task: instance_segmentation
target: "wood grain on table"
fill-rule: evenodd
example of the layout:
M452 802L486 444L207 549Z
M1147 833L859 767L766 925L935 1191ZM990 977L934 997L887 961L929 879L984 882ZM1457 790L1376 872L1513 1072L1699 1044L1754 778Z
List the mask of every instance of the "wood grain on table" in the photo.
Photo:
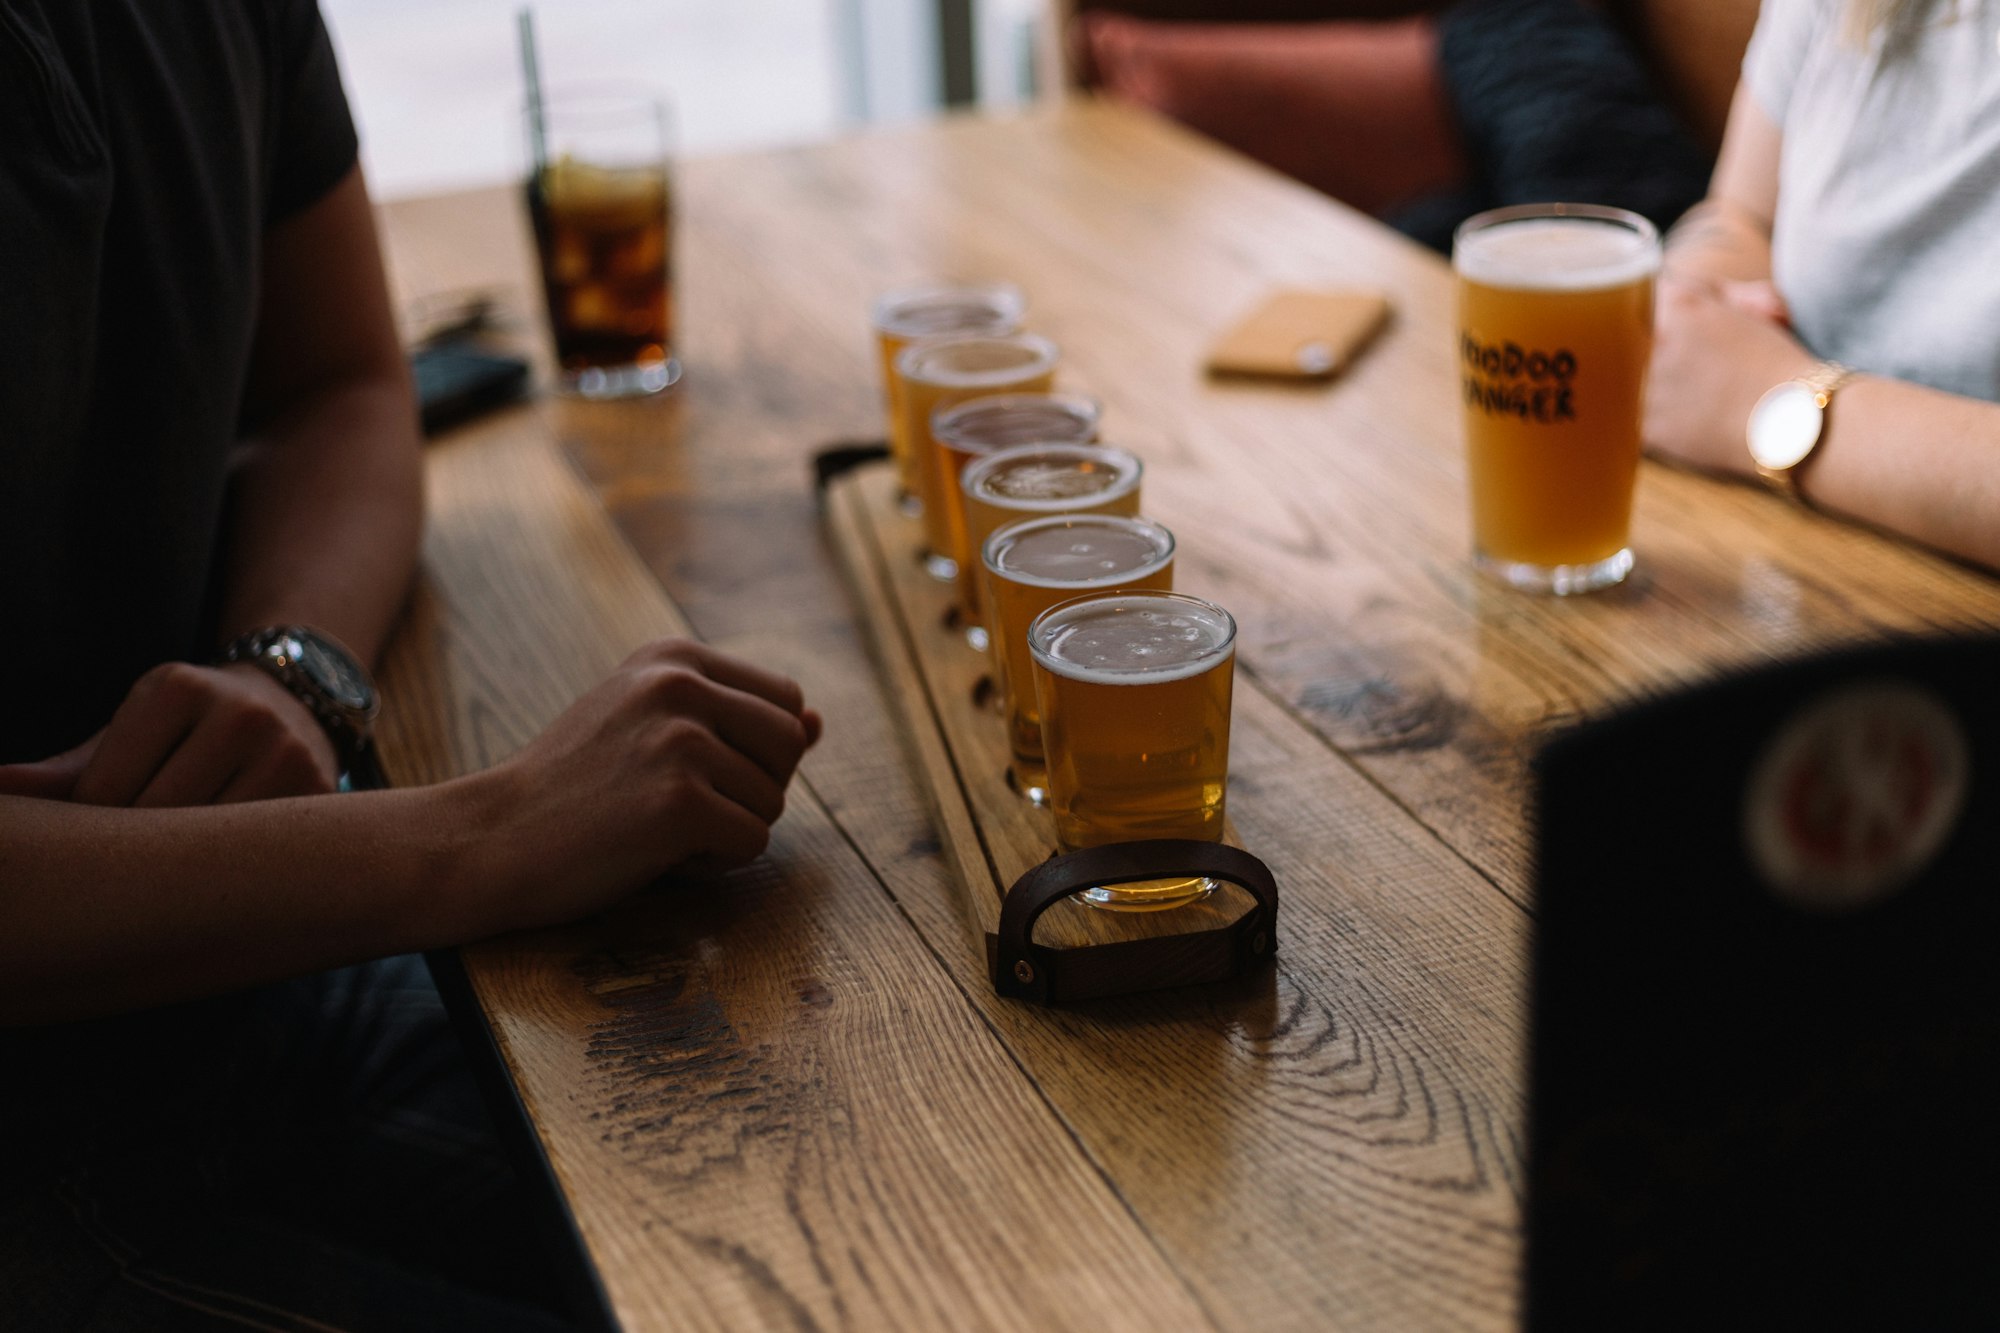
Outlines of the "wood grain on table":
M646 636L680 629L796 675L829 719L766 859L718 882L664 885L600 920L470 948L466 965L617 1308L629 1327L1497 1327L1515 1318L1522 1160L1522 1008L1530 895L1527 760L1549 730L1635 695L1823 644L2000 621L2000 596L1989 578L1751 490L1647 464L1641 475L1632 583L1591 599L1537 600L1483 583L1469 567L1446 271L1440 261L1349 211L1163 123L1107 106L1083 104L1015 119L963 120L681 167L677 294L685 382L666 398L633 404L536 403L435 445L426 582L389 668L388 752L400 777L437 778L501 758ZM880 433L866 306L879 289L939 276L1012 277L1028 290L1031 326L1063 347L1059 383L1103 397L1106 436L1146 458L1145 508L1179 534L1177 586L1228 606L1240 622L1230 816L1284 885L1283 951L1275 971L1234 983L1048 1011L993 998L814 504L807 459L824 442ZM1397 310L1388 332L1331 388L1210 383L1198 373L1207 342L1275 286L1379 287ZM536 301L511 191L398 205L386 215L398 285L407 297L468 286L494 290L532 331Z

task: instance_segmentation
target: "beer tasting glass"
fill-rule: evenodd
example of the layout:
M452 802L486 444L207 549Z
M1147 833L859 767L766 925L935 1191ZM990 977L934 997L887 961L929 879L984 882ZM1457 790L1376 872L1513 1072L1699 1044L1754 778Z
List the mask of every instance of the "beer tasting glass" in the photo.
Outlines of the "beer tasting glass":
M925 564L932 577L944 582L954 582L957 575L944 488L945 454L931 434L931 420L940 410L978 398L1007 393L1045 393L1050 388L1059 354L1054 343L1033 334L961 335L927 339L910 344L897 358L896 371L900 384L906 437L912 449L926 539Z
M1633 213L1588 205L1552 204L1504 208L1472 217L1457 229L1453 254L1458 290L1458 365L1466 438L1475 563L1484 571L1518 588L1563 594L1589 591L1623 581L1633 566L1629 526L1641 445L1641 410L1652 337L1654 286L1662 255L1653 224Z
M883 383L887 437L898 473L906 512L915 513L920 489L900 403L900 386L895 370L896 358L913 340L955 334L1005 335L1018 331L1025 309L1025 296L1011 282L931 286L893 291L880 296L873 304L872 323L876 335Z
M1047 783L1040 718L1033 681L1027 631L1037 616L1052 606L1085 593L1133 589L1171 590L1175 539L1166 527L1142 517L1098 514L1053 516L1014 523L995 532L982 550L988 582L992 660L1005 714L1010 750L1009 783L1018 792L1035 804L1045 804Z
M530 125L540 155L526 187L561 391L589 398L611 398L659 392L676 382L682 370L673 349L672 255L673 206L667 149L667 111L657 98L614 90L582 90L553 97L540 107L539 125Z
M1000 450L970 464L961 477L970 548L982 552L988 537L1001 526L1027 518L1086 513L1138 514L1144 465L1127 449L1100 443L1072 445L1023 445Z
M958 567L959 609L969 639L977 649L987 646L977 589L984 576L978 562L979 548L971 543L961 481L969 464L1004 448L1036 443L1087 444L1095 438L1103 407L1096 399L1078 393L1056 394L1004 394L972 400L935 413L931 425L932 435L942 451L941 491L946 510L946 525L951 537L950 555Z
M1227 611L1206 601L1167 592L1137 592L1084 597L1058 604L1035 619L1028 635L1048 770L1048 786L1059 846L1063 852L1112 843L1162 838L1220 841L1223 837L1236 625ZM1097 906L1126 910L1154 910L1185 905L1211 893L1215 883L1203 876L1092 887L1078 896Z
M961 583L961 595L970 591L973 623L988 626L988 580L982 555L989 537L1002 526L1029 518L1066 514L1102 513L1129 516L1138 515L1143 467L1137 456L1122 448L1098 444L1050 445L1020 445L997 451L969 464L959 480L967 527L968 550L974 553L971 584Z

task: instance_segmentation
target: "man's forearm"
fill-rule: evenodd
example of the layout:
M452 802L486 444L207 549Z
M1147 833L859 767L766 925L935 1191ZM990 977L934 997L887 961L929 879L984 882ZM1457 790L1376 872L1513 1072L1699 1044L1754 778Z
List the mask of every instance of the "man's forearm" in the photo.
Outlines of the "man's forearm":
M165 810L107 808L19 797L0 797L0 985L0 1025L55 1021L191 998L389 954L443 945L488 932L478 886L468 881L469 846L486 815L482 785L475 779L421 789Z
M820 734L821 720L791 680L685 640L643 646L513 757L478 773L426 788L162 809L93 806L51 798L61 786L49 765L0 767L1 790L43 792L43 796L0 796L0 1024L55 1021L199 996L354 961L576 919L600 910L663 873L698 866L720 869L747 864L764 851L799 759Z
M422 518L421 477L414 410L406 379L380 374L326 388L290 406L254 440L232 487L229 552L220 627L223 638L270 623L301 622L332 633L366 663L375 661L406 595L417 557Z
M408 368L398 342L365 186L357 168L319 201L268 234L263 263L263 296L246 400L250 437L247 458L233 485L219 629L225 637L272 623L305 623L335 635L365 662L374 662L405 595L417 555L421 521L421 447Z

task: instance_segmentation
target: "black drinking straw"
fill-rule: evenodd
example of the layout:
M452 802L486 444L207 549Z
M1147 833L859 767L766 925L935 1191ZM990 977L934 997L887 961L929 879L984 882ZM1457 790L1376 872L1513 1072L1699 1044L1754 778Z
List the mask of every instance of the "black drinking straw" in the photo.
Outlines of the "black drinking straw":
M528 114L535 183L538 189L548 163L548 153L542 88L539 74L532 8L524 5L518 12L520 51L526 85Z

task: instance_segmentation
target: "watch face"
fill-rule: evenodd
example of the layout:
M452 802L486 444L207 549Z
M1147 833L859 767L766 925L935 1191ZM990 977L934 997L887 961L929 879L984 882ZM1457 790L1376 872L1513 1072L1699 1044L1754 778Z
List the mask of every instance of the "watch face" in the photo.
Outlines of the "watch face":
M343 707L357 711L367 711L373 699L372 688L357 666L347 655L313 637L302 637L297 640L300 650L298 657L302 667L325 693Z
M1780 471L1794 467L1808 455L1818 440L1824 415L1816 394L1808 385L1795 381L1789 381L1766 392L1753 409L1748 424L1748 446L1755 461L1765 468Z

